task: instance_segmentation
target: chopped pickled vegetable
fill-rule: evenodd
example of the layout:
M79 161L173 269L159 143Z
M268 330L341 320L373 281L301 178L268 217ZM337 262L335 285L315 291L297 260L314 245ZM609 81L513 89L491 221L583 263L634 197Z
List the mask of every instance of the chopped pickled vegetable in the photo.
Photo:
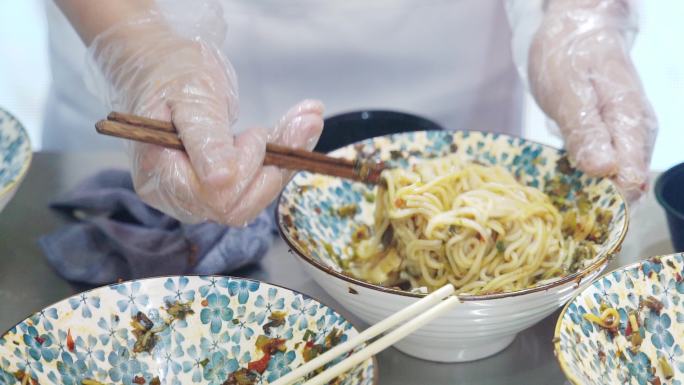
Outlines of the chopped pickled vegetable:
M268 365L271 355L267 353L260 359L255 361L250 362L248 365L248 369L251 370L255 371L259 373L263 373L266 369Z
M305 341L309 341L315 338L315 333L309 329L307 329L304 334L303 339Z
M333 328L330 333L326 336L325 340L325 344L326 350L327 350L337 345L341 340L342 335L343 335L342 331L336 328Z
M607 357L605 353L601 350L599 350L598 354L600 362L605 364Z
M563 156L557 160L556 165L556 169L561 173L567 175L571 174L575 171L571 164L567 155Z
M228 378L222 385L251 385L256 384L257 379L258 375L257 373L248 369L242 368L230 374Z
M103 383L93 379L90 379L86 378L81 381L81 385L105 385Z
M272 328L276 327L276 328L281 326L285 324L285 318L286 314L285 312L273 311L268 318L269 322L263 325L263 330L265 334L270 334Z
M27 385L30 381L34 381L29 374L21 370L14 372L14 377L21 382L21 385Z
M631 349L634 353L637 351L643 341L640 331L638 321L635 313L633 312L629 314L628 318L632 332L630 339L631 345L632 343Z
M581 215L585 215L588 214L591 209L592 204L591 203L586 194L579 194L576 200L577 207Z
M136 338L136 341L132 350L136 353L147 352L149 353L155 346L158 338L152 329L154 325L152 321L143 313L139 311L134 317L130 324L133 328L133 334Z
M563 216L562 231L565 236L573 236L575 231L577 227L577 215L575 211L566 211Z
M298 194L302 194L309 190L313 186L307 185L300 185L296 187L296 189Z
M262 335L260 335L257 339L255 346L264 353L272 355L278 352L285 352L285 339L272 338Z
M642 306L640 307L646 307L658 314L660 313L664 306L662 302L652 296L648 296L648 297L642 300L640 305Z
M144 328L145 329L150 329L153 327L153 323L144 313L139 311L135 316L135 320L141 324Z
M368 225L362 224L357 227L352 234L352 242L354 243L358 243L363 240L368 239L370 236L370 229Z
M576 271L582 264L582 262L593 257L592 247L585 242L579 242L576 247L572 258L572 262L570 266L570 271Z
M658 360L664 377L669 380L670 379L674 376L674 372L666 357L665 356L661 356Z
M321 354L322 350L322 345L317 345L312 341L308 341L305 345L302 352L302 358L303 358L305 362L309 362L320 354Z
M70 329L68 329L66 340L67 347L69 351L73 353L75 349L75 344L73 338L71 334Z
M363 197L364 195L364 200L369 203L374 203L375 201L376 196L373 192L367 191L365 191Z
M325 336L323 343L319 344L315 344L313 338L310 340L308 340L304 347L302 352L302 356L305 362L307 362L313 359L319 355L327 351L338 344L341 340L342 335L343 335L342 331L336 328L333 328L330 333ZM305 341L307 338L305 334Z
M195 314L191 307L192 302L187 302L183 303L179 302L173 303L166 303L166 309L167 313L175 320L184 320L187 315Z
M357 212L359 207L355 204L348 204L343 206L342 206L337 209L336 212L337 215L343 218L349 217L353 217Z
M158 338L151 330L149 331L140 333L137 337L133 350L136 353L146 352L150 353L156 344Z
M331 256L335 254L334 251L334 250L331 244L327 242L323 242L323 246L327 254Z

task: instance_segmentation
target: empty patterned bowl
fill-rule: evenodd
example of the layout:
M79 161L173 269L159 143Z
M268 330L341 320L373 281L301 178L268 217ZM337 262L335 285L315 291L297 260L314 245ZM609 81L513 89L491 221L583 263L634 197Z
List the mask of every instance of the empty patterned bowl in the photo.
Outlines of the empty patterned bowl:
M604 384L626 384L641 385L666 384L681 385L684 381L684 282L684 259L681 253L649 259L606 274L584 290L565 307L557 323L554 340L555 352L561 367L570 381L575 385Z
M181 276L146 279L117 284L82 293L40 311L20 323L0 338L0 384L65 384L69 385L128 384L178 384L245 385L269 383L339 342L357 334L352 325L332 309L307 296L285 288L242 278L218 277L185 277ZM376 362L369 358L334 384L359 385L376 384Z
M0 109L0 213L14 195L19 185L27 173L32 157L32 151L28 135L21 123L6 111Z
M583 259L575 271L557 280L519 291L482 295L460 295L464 302L439 319L421 328L395 345L400 350L410 355L433 361L448 362L470 361L492 355L507 347L519 332L530 327L555 311L574 295L580 286L598 276L607 264L609 257L617 251L626 233L628 219L624 200L612 182L606 179L590 178L570 167L563 151L522 139L493 133L458 131L421 131L374 138L333 151L333 155L351 159L360 158L386 161L390 166L405 167L421 159L439 157L459 152L471 160L490 165L499 165L508 169L525 184L543 189L550 180L568 187L567 200L574 201L579 190L585 193L593 207L608 210L612 215L606 238L593 258ZM343 271L353 254L352 241L355 231L361 225L373 226L375 205L370 198L375 194L372 186L327 176L301 172L296 175L283 191L278 205L277 222L282 235L299 259L307 272L332 296L350 311L368 323L373 324L420 299L424 294L371 284L353 277ZM345 207L356 207L349 215L340 215L339 210Z

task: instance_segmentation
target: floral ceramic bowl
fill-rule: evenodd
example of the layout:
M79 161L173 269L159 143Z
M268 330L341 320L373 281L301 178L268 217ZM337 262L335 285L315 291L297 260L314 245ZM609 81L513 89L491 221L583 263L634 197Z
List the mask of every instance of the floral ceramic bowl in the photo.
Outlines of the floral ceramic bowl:
M302 294L280 287L247 279L224 277L189 277L179 276L148 279L122 283L100 288L74 296L38 312L20 323L0 338L0 384L64 384L68 385L127 384L194 384L229 385L268 384L321 351L358 333L350 323L332 309ZM335 384L358 385L376 384L376 365L373 359L368 359Z
M684 304L682 300L684 293L684 258L682 253L660 257L655 257L617 270L605 275L584 290L565 307L557 323L554 341L556 355L565 374L573 384L622 384L645 385L664 384L681 385L684 381ZM607 318L603 326L595 321L608 309L614 309L617 316Z
M626 205L613 183L605 179L590 178L570 167L563 151L521 139L499 134L475 132L420 131L370 139L335 151L332 155L352 159L359 157L385 161L391 166L404 167L425 158L444 156L459 151L472 160L491 165L500 165L510 170L525 184L543 189L549 180L560 181L570 187L566 199L573 200L580 189L589 196L594 207L608 210L613 214L607 237L595 257L584 261L577 271L558 280L516 292L461 297L465 302L443 317L422 328L396 345L403 352L427 360L447 362L469 361L491 355L507 347L519 332L533 325L550 314L572 297L580 285L596 277L606 267L609 257L619 248L627 229ZM342 267L352 254L352 234L360 224L373 225L374 202L367 198L375 196L372 188L363 184L326 176L302 172L296 175L283 191L278 207L277 220L281 233L313 278L332 296L364 321L374 323L418 300L423 294L374 285L343 274ZM359 208L353 216L339 216L336 208L355 204Z
M19 185L27 173L32 157L32 151L28 135L21 123L6 111L0 109L0 213L14 195Z

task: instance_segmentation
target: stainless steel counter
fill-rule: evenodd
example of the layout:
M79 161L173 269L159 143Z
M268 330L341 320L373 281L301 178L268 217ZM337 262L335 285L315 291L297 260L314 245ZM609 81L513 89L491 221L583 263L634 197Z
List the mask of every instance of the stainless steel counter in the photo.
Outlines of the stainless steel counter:
M36 153L29 173L15 197L0 215L0 332L3 332L33 312L86 288L68 283L55 274L45 260L37 244L38 237L54 230L64 223L63 219L48 209L47 202L72 187L81 179L101 169L114 166L126 167L125 160L121 154L92 154L86 153L66 154ZM560 385L566 382L555 360L550 342L558 313L554 313L534 327L520 334L506 350L492 357L475 362L459 364L436 364L412 358L390 348L378 356L381 385L398 384L414 385L465 384L489 385L493 384ZM620 256L611 262L609 270L636 261L641 257L669 253L671 248L663 212L650 193L632 214L630 228ZM278 240L260 265L242 270L232 275L245 276L283 285L315 297L348 315L344 310L303 273L294 257L290 255L284 242ZM350 317L358 325L362 325L356 318Z

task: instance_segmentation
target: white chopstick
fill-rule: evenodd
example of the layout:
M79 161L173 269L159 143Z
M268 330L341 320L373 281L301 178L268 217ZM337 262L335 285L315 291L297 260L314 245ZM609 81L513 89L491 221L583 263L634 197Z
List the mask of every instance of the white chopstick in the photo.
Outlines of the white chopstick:
M270 385L290 385L307 374L323 366L342 354L349 351L404 321L422 312L426 309L431 308L426 312L400 327L391 333L346 359L334 367L322 373L312 381L316 380L323 375L333 369L340 367L350 359L386 339L391 342L357 362L330 378L337 376L350 368L354 365L366 359L414 331L423 324L428 322L448 308L452 304L459 301L457 297L452 297L445 301L443 299L452 295L456 291L452 284L447 284L429 295L363 331L356 336L343 343L338 345L275 381ZM386 338L395 333L395 337L392 341ZM308 381L307 385L315 382ZM426 319L425 315L432 316ZM446 305L447 301L452 300Z
M353 368L355 366L407 336L425 324L429 322L460 302L459 297L450 297L403 325L394 330L356 353L345 359L338 364L326 370L309 381L306 382L302 385L322 385L327 384L333 379Z

